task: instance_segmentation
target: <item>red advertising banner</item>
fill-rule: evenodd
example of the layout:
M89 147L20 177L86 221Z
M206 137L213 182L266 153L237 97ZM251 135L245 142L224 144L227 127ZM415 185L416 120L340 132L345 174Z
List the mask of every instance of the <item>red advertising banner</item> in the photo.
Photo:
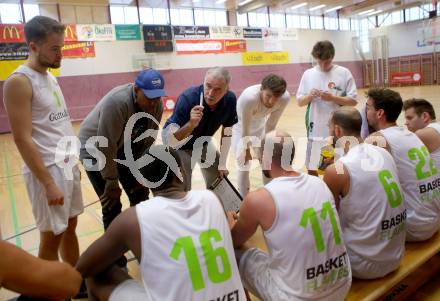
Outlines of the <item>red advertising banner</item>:
M79 41L78 40L76 26L75 24L66 24L65 27L65 42Z
M63 48L62 52L64 58L82 58L95 57L95 51L94 42L67 42Z
M0 24L0 43L21 43L25 42L24 28L24 24Z
M246 52L247 50L247 45L245 40L224 40L224 50L226 53L231 52Z
M219 53L224 53L224 45L223 40L176 40L176 50L177 54L198 54Z
M392 84L409 84L420 83L422 79L421 73L417 72L394 72L396 73L391 73L391 80L390 80Z

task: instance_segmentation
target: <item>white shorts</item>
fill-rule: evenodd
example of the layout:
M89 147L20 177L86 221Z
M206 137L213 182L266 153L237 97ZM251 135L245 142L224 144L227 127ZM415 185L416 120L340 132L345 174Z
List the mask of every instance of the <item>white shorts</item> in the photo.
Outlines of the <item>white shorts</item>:
M44 187L43 187L38 179L31 173L25 173L24 178L28 195L32 205L33 214L35 219L37 228L42 232L52 232L56 235L63 233L67 228L69 218L75 217L83 212L83 202L80 181L80 172L78 166L72 167L73 180L67 180L62 169L55 164L47 167L47 168L54 181L64 194L64 205L49 206Z
M280 289L278 287L274 282L269 265L270 262L268 254L256 248L251 248L244 253L240 259L239 268L240 274L244 287L249 290L252 294L265 301L276 301L293 300L289 295Z
M244 287L250 291L253 294L262 300L269 301L282 301L286 300L291 301L317 300L328 301L340 301L344 300L351 286L351 281L334 290L331 294L326 296L323 298L307 299L292 295L281 288L279 288L272 275L271 271L269 254L257 248L253 248L246 251L241 257L239 267L240 273Z
M351 252L348 252L352 273L353 278L366 279L371 279L380 278L384 276L397 269L400 264L400 260L389 262L376 262L367 260Z
M121 283L117 286L115 288L112 292L108 300L109 301L127 301L125 300L134 301L147 301L152 300L148 294L143 286L136 281L132 279L128 279Z
M309 138L307 142L306 159L306 168L309 170L314 171L318 170L319 165L321 156L321 149L327 145L328 145L328 141L326 139L316 138Z

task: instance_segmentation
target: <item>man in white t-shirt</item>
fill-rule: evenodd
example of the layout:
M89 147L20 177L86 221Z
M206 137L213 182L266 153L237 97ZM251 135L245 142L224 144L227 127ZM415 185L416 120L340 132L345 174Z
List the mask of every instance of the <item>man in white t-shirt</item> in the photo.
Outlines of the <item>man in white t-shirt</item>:
M326 139L329 135L327 124L330 113L340 107L345 105L352 106L356 105L357 91L354 79L350 71L346 68L332 63L336 52L333 45L330 41L319 41L314 46L311 54L317 62L317 66L306 70L302 77L296 96L299 106L307 106L306 118L306 123L308 142L306 160L306 166L310 174L317 175L317 171L321 152L321 148L327 144Z
M403 127L397 126L396 121L402 110L403 104L402 99L399 93L390 89L370 89L367 93L367 118L369 125L377 131L369 136L366 141L386 147L394 159L397 167L398 175L407 209L407 218L406 222L407 228L406 241L420 241L428 239L434 235L440 228L440 175L427 148L417 136Z
M154 197L122 212L111 224L103 236L93 243L80 257L77 268L84 278L90 278L88 284L91 296L97 299L114 301L125 300L159 300L163 301L186 300L246 300L235 258L228 222L221 204L217 197L210 191L206 190L186 192L182 164L176 151L161 145L153 145L144 156L151 163L139 170L145 183L152 190ZM139 262L143 285L130 278L127 273L112 263L130 249Z
M436 121L436 117L434 109L431 103L424 99L411 99L404 101L403 106L405 113L406 125L408 129L416 134L422 141L426 145L437 168L440 169L440 123Z
M364 279L372 279L382 277L398 268L405 249L405 224L406 214L405 205L394 161L390 154L384 149L371 144L363 143L361 136L362 117L357 109L351 107L339 108L332 114L329 121L330 132L337 141L335 146L344 155L325 170L324 181L333 193L341 222L342 234L350 261L353 277Z
M296 300L344 300L351 284L351 271L346 249L341 236L339 221L332 194L325 183L318 177L296 172L291 166L295 151L293 140L288 134L280 132L267 134L264 141L262 162L266 176L272 178L271 182L256 191L248 193L241 206L238 218L231 212L227 212L232 229L232 236L235 248L242 248L236 252L243 283L250 292L265 301ZM261 225L269 253L256 248L249 248L243 245L256 231Z
M83 204L80 181L80 173L78 165L67 167L66 162L73 162L78 155L71 151L62 148L58 143L67 137L76 138L74 133L64 97L55 77L47 69L52 68L59 68L61 65L65 26L53 19L42 16L37 16L27 22L24 28L26 40L29 50L29 57L25 64L19 66L6 81L4 87L4 103L8 115L12 133L15 142L24 162L23 171L27 190L37 227L40 232L40 241L38 256L43 259L50 260L59 260L59 254L63 260L74 266L79 256L78 240L75 232L77 223L77 216L83 212Z
M248 165L245 165L252 159L251 148L253 148L255 157L258 158L261 141L266 133L274 130L290 99L290 94L286 89L287 85L285 79L277 75L271 74L264 78L260 84L251 86L245 89L240 96L237 103L237 108L238 122L232 127L232 146L235 152L238 168L238 177L237 177L239 192L244 197L248 192L250 187ZM265 185L268 181L268 179L263 176L263 181Z

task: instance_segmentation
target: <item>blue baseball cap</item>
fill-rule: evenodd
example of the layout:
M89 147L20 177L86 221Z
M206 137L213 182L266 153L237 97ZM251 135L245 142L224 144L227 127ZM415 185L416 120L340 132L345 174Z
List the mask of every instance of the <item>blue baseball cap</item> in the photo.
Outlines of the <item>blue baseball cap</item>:
M161 74L157 70L153 69L147 69L149 70L144 70L140 72L134 84L141 89L146 97L150 99L161 97L166 95L164 88L164 80Z

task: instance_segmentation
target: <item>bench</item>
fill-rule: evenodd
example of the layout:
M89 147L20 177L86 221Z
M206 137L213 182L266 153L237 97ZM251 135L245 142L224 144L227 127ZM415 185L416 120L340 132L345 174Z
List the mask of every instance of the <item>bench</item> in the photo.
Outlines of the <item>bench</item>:
M440 252L440 231L427 241L406 243L405 255L402 259L400 266L397 270L382 278L371 280L365 280L353 279L352 286L346 300L349 301L365 301L382 300L391 301L402 300L408 297L440 270L440 254L436 254Z

